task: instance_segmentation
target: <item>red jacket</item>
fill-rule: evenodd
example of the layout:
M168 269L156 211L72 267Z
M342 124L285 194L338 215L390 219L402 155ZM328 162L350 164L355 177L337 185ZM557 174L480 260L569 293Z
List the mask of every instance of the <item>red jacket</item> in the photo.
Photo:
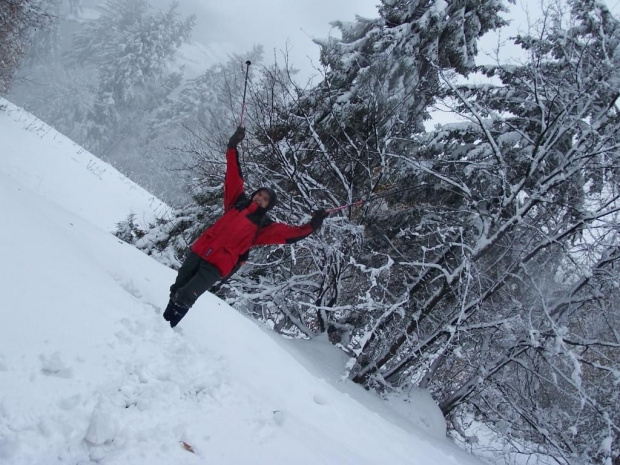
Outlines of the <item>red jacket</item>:
M243 179L238 160L238 153L236 149L230 148L226 151L227 165L224 187L224 215L203 233L192 246L191 250L216 267L220 272L222 277L228 276L238 262L240 257L252 247L258 245L293 243L311 234L314 230L309 223L301 226L293 226L274 222L266 216L267 209L261 207L247 198L244 192Z

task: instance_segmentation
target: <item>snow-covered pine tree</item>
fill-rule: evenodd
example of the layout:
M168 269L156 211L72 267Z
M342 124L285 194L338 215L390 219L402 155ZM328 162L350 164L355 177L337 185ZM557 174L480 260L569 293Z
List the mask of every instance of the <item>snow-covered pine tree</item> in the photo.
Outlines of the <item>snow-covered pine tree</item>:
M260 159L259 151L278 165L269 172L277 172L277 182L290 206L299 210L344 204L398 187L409 187L406 182L396 185L391 153L414 132L420 130L428 105L438 88L439 71L443 65L464 74L473 64L471 58L477 38L486 31L504 23L497 15L503 9L500 2L459 2L449 5L443 2L383 2L382 17L375 20L360 19L354 24L337 23L344 37L322 43L322 61L325 67L324 80L316 88L304 90L278 79L280 92L289 101L280 103L268 98L262 104L252 103L262 109L256 131L259 145L250 158ZM381 264L389 275L388 265L395 261L386 251L390 246L384 240L379 248L373 249L367 240L381 235L379 223L372 213L386 207L377 201L348 218L340 217L330 223L330 228L336 228L328 238L330 252L308 260L312 270L287 272L287 276L306 276L312 273L323 278L304 300L296 298L286 311L313 328L330 331L334 340L350 341L359 337L359 328L349 325L351 321L372 327L386 311L398 314L401 305L386 301L384 291L375 287L376 275L365 270L368 263ZM398 277L390 281L394 287L405 282ZM451 45L456 36L460 46L456 52ZM462 23L455 22L455 18L465 18ZM364 228L369 233L364 243Z
M74 46L68 54L71 62L80 67L91 67L97 70L97 89L94 104L86 119L87 131L85 145L101 156L109 154L123 137L142 131L145 125L145 116L154 110L174 88L180 84L180 73L170 70L170 63L178 48L188 40L195 20L194 15L184 19L179 19L175 3L165 12L151 12L147 0L107 0L100 8L100 17L86 24L74 37Z
M613 282L618 280L618 123L618 23L600 2L571 1L568 8L549 9L541 34L517 39L531 55L525 65L480 67L479 71L500 78L502 85L457 84L445 76L446 101L465 121L401 142L406 150L393 154L403 178L427 187L416 193L417 221L399 219L398 229L391 230L389 217L383 215L384 232L400 257L399 263L410 278L407 282L407 301L403 312L387 314L360 338L363 342L353 373L359 382L395 387L413 384L430 388L444 412L457 427L475 417L499 429L520 453L543 454L560 463L611 462L618 457L617 440L619 420L615 387L620 359L617 326L619 316Z

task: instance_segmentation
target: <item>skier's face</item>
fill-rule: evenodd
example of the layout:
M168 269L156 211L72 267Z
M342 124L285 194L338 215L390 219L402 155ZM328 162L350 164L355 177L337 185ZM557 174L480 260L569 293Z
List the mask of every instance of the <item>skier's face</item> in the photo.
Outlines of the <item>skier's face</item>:
M269 205L270 201L270 197L269 193L265 190L260 190L253 196L252 201L258 204L263 208L267 208Z

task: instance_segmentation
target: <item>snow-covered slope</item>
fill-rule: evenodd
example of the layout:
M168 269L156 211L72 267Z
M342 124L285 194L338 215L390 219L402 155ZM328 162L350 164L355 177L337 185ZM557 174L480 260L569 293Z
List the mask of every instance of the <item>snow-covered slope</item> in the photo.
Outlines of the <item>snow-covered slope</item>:
M21 184L23 189L29 190L105 229L113 230L117 222L126 218L128 214L135 213L138 221L150 221L156 214L163 215L167 209L166 205L124 176L108 164L103 162L72 141L29 113L0 98L0 169L3 176L13 179Z
M441 436L441 418L431 401L418 394L406 414L399 415L365 391L339 377L343 363L323 341L286 341L273 335L211 295L204 295L175 332L160 317L175 273L110 234L111 227L131 211L146 219L165 206L114 170L23 111L9 105L0 115L0 398L0 464L85 464L90 463L127 465L184 464L481 464ZM185 441L195 447L195 454L184 450L178 441Z

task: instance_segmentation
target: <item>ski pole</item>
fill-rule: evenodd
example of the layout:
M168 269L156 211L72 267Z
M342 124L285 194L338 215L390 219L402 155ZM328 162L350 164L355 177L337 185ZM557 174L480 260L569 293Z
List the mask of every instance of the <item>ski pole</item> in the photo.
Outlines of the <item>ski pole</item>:
M249 71L249 66L251 65L251 61L247 60L245 64L247 65L245 78L244 91L243 96L242 107L239 126L243 128L244 114L244 113L246 105L246 96L248 79Z
M355 206L360 205L366 202L365 200L360 200L358 201L353 203L330 209L326 210L325 213L328 214L338 211L342 210Z

